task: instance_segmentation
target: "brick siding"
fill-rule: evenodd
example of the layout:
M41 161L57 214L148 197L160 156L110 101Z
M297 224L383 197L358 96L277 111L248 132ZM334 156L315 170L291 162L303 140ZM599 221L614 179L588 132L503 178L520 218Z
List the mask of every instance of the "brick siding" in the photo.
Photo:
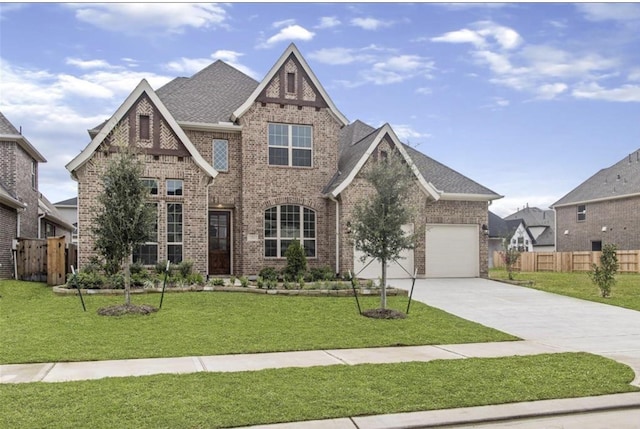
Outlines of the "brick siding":
M576 251L592 251L592 241L601 241L603 245L613 243L621 250L635 250L640 249L640 197L634 197L591 203L586 203L586 219L582 221L577 221L577 206L556 207L556 223L557 251L561 252ZM607 226L607 232L602 231L603 226ZM569 231L568 235L563 234L565 230Z
M12 254L12 241L16 236L17 210L0 204L0 279L12 278L14 273Z

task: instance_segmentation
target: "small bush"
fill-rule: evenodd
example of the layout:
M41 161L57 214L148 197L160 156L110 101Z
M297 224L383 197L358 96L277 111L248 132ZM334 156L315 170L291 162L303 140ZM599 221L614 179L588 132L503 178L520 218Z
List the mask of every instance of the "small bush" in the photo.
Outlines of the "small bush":
M224 280L221 278L214 278L210 281L213 285L214 286L224 286Z
M277 281L278 277L278 272L275 268L271 267L263 267L259 273L259 277L262 277L263 280L272 280Z
M139 274L146 273L146 270L144 266L141 262L138 261L131 264L129 269L132 276L135 274Z
M305 280L310 282L319 281L330 281L335 279L336 275L333 269L328 266L320 268L312 268L305 276Z
M183 261L178 264L177 269L183 278L187 279L192 272L193 264L193 262L192 261Z
M163 260L165 261L161 261L157 262L154 268L156 273L159 274L164 274L167 266L167 260ZM175 265L170 265L169 270L169 275L175 269Z
M291 281L297 279L299 275L305 272L307 268L307 264L305 252L303 248L298 240L293 240L286 249L285 256L287 260L287 264L284 270L284 277Z
M204 279L201 273L191 273L186 276L185 280L188 284L193 285L201 285L204 283Z
M236 277L234 276L230 276L229 281L229 285L231 286L235 286L236 281Z
M75 279L72 274L69 275L67 283L67 287L75 288L76 286L81 289L98 289L102 288L105 284L105 277L99 273L94 271L81 271L76 274Z
M108 283L106 286L111 289L124 289L124 276L122 273L118 272L118 273L113 274L108 277Z
M245 276L243 276L239 278L239 279L241 286L241 287L245 288L248 287L249 283L249 281L247 277Z
M256 284L259 289L262 289L264 286L264 280L262 276L258 276L256 280Z
M597 285L603 298L609 297L611 293L611 287L616 283L615 275L619 267L616 252L616 245L612 244L607 244L603 247L600 259L601 264L598 267L596 264L592 264L592 271L588 274L593 283Z

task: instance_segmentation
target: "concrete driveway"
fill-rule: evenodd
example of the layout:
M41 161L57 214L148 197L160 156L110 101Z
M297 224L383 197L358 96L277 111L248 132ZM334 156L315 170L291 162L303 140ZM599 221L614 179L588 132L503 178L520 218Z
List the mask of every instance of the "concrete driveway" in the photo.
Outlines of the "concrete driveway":
M417 279L413 295L414 299L456 315L525 339L554 347L597 354L611 358L631 366L637 374L634 384L640 383L640 312L604 304L576 299L485 279L471 278L467 279ZM392 285L406 289L411 287L411 280L390 280Z

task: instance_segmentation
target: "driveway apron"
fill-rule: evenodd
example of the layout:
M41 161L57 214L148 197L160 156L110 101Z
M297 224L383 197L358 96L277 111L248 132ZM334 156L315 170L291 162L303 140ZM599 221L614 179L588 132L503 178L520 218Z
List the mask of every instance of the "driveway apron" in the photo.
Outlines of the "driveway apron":
M455 315L519 337L554 347L597 354L617 360L632 367L636 373L636 385L640 380L640 312L610 305L592 302L480 278L461 279L417 279L412 298ZM407 290L411 288L411 280L391 280L390 284Z

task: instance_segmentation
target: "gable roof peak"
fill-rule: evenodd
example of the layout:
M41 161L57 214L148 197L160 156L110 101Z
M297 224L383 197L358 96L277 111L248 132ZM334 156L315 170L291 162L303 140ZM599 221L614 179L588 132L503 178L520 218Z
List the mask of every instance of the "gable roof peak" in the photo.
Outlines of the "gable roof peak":
M343 126L349 123L348 119L339 111L318 79L315 74L294 43L290 43L286 49L252 93L243 104L234 111L231 116L231 120L235 121L249 110L258 97L267 86L289 58L292 54L300 64L303 69L326 103L330 111L337 121Z
M169 126L186 148L191 155L195 164L204 170L213 180L217 175L217 171L202 157L188 137L153 89L149 84L147 80L143 78L140 82L106 123L92 139L85 149L65 166L75 179L75 171L89 160L100 145L109 134L121 121L129 110L143 94L147 95L151 103L156 106L158 110Z

